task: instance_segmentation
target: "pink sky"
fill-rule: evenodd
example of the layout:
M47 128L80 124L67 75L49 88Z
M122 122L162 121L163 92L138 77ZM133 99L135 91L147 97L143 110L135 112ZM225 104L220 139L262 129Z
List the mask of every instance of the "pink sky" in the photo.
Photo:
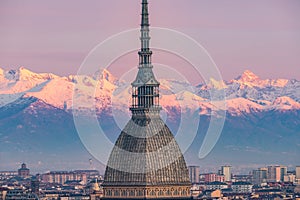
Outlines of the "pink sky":
M157 27L171 28L182 32L194 38L207 49L218 66L224 78L228 80L238 76L247 68L264 78L293 78L300 79L300 0L224 0L220 1L214 0L149 0L150 5L151 25ZM61 75L75 74L82 61L91 49L108 37L121 31L138 27L140 22L140 1L126 0L98 0L82 1L67 0L63 1L57 0L46 1L34 0L1 0L0 5L0 67L7 69L14 69L23 66L38 72L51 72ZM136 60L124 64L132 65Z

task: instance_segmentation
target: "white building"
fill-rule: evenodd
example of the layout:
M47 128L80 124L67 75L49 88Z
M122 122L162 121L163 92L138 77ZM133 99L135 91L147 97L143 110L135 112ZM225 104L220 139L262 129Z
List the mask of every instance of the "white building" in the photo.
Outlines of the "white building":
M81 181L83 185L87 183L87 174L83 172L71 171L70 172L64 171L55 171L53 172L49 172L45 174L42 174L42 182L47 183L56 183L63 184L68 181Z
M251 183L247 182L235 182L233 183L232 183L231 187L234 193L251 193L252 191L253 185Z
M231 166L222 166L221 169L221 174L225 176L225 180L226 182L230 182L231 180Z
M206 189L209 190L218 190L227 189L228 187L228 185L226 183L222 182L214 181L216 182L211 182L206 184Z

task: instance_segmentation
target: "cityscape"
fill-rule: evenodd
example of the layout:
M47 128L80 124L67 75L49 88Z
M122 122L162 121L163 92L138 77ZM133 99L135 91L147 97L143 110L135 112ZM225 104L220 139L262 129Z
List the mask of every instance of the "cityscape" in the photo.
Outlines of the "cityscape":
M152 18L152 10L148 0L139 0L139 3L125 5L118 0L113 3L101 3L102 16L116 15L104 21L114 27L124 20L139 18L139 28L125 31L107 38L88 53L73 76L60 68L60 74L34 72L24 66L17 69L0 68L0 200L216 200L300 200L300 92L300 82L293 67L300 64L297 59L285 59L292 67L283 71L290 71L291 75L286 78L262 78L246 68L238 77L227 81L223 79L222 73L228 75L231 70L218 67L208 50L188 35L172 29L151 27L151 19L167 20L155 11ZM239 23L228 25L232 30L252 28L250 32L265 34L265 30L273 32L264 39L285 35L294 36L299 27L292 19L299 13L294 10L296 3L285 3L293 13L287 17L285 11L281 16L285 23L267 18L265 12L276 16L283 4L276 2L271 9L263 3L256 13L266 18L266 25L256 18L245 15L238 9L244 6L237 3L227 8L227 14L216 20L226 24L224 17ZM30 16L29 30L33 22L44 25L60 12L53 12L38 4L24 7L25 13L16 4L7 2L0 16L0 24L10 25L2 20L1 15L17 25L21 21L20 16ZM263 42L253 41L243 39L255 52L248 56L247 49L236 42L230 43L240 47L233 59L227 54L228 60L237 60L241 58L247 63L256 51L266 55L259 47ZM76 45L89 39L82 36L93 32L90 23L97 24L94 20L87 19L82 15L84 34L77 39ZM211 19L211 14L201 11L210 18L207 22L188 20L214 31L210 24L218 25L218 32L224 34L223 26ZM65 64L79 55L54 48L56 53ZM272 48L273 43L266 45L271 58L268 63L276 64L284 59ZM13 57L12 37L4 43L8 50L3 57L3 65ZM295 43L284 40L291 58L296 53L298 39ZM62 21L74 22L72 15L63 9ZM188 13L191 18L200 17L199 10L191 7ZM123 11L134 9L140 13L127 13L130 17L120 16L120 8L124 7ZM81 13L85 4L69 5ZM243 21L230 16L232 9L242 17ZM20 12L16 21L7 11ZM24 39L24 45L35 37L29 34ZM171 8L161 3L165 15ZM119 64L128 66L135 61L134 68L122 68ZM215 8L212 4L202 2L201 6ZM268 59L252 57L251 60L264 61ZM105 6L116 6L114 13ZM44 21L32 16L47 16ZM3 38L8 37L11 30L7 29ZM259 67L253 67L258 71L267 73ZM227 45L226 52L230 52L231 45ZM192 1L191 6L201 4ZM70 31L64 25L61 30ZM198 33L207 32L204 27ZM177 18L167 22L181 21ZM268 70L281 74L274 69ZM196 16L190 14L193 9ZM17 47L18 40L13 39ZM195 25L184 22L191 27ZM0 56L3 54L0 45Z
M203 169L199 166L188 166L190 181L192 182L191 193L194 199L300 199L300 166L290 169L288 167L279 165L263 166L257 169L254 169L247 174L232 174L232 166L226 165L221 167L217 172L202 173ZM0 171L0 194L1 200L23 199L34 200L38 199L43 200L93 200L102 199L103 195L103 189L102 184L104 180L104 176L97 170L52 171L40 174L32 175L28 166L24 162L17 171Z

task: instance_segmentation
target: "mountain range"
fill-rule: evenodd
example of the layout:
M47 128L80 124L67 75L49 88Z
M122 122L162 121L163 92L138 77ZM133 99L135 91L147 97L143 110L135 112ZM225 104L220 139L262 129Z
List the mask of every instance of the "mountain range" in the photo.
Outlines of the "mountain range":
M191 118L190 123L183 128L186 135L193 134L190 126L199 126L194 140L185 153L186 161L191 164L197 164L208 169L223 164L229 164L246 168L252 166L258 166L268 164L285 164L291 166L300 164L300 95L300 81L284 79L262 79L248 69L241 76L229 81L211 79L196 86L180 80L159 80L161 84L161 97L160 102L163 108L163 117L175 135L180 128L179 126L184 117ZM0 68L0 169L7 169L15 166L20 162L31 163L33 169L39 169L43 170L85 168L91 167L89 161L91 156L85 148L78 135L73 120L73 115L82 115L88 119L93 111L109 139L114 142L130 115L129 111L131 91L130 83L115 77L107 70L102 70L92 75L72 75L63 77L48 73L35 73L21 66L18 70L4 70ZM225 122L220 138L211 153L203 159L198 159L198 152L204 140L211 118L226 112ZM94 162L96 168L104 166ZM211 100L212 92L215 98Z

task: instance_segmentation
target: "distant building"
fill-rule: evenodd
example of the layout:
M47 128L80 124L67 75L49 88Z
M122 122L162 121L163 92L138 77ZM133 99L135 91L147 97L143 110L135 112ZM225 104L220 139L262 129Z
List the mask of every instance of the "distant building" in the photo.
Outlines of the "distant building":
M202 199L220 199L222 198L222 194L221 190L215 190L213 191L207 191L205 192L206 196Z
M252 183L258 185L263 184L261 183L266 183L267 181L267 175L268 169L266 168L260 168L257 170L253 170L253 178Z
M90 180L94 179L98 179L103 180L103 178L100 174L98 170L76 170L73 172L78 173L83 173L87 175L87 179L91 179Z
M295 183L296 181L296 176L293 174L288 173L288 174L284 176L284 182L286 182Z
M287 167L285 166L280 166L280 181L283 182L284 182L284 178L287 174Z
M200 169L200 167L198 166L190 166L188 167L189 171L189 176L192 183L199 183Z
M70 194L72 195L61 196L60 195L59 200L91 200L90 196L89 195L79 194Z
M247 182L235 182L233 183L232 183L231 187L234 193L251 193L252 191L253 185L251 183Z
M0 176L17 176L18 174L18 172L16 171L0 171Z
M241 174L237 175L232 175L232 179L231 182L252 182L253 178L253 175L251 174L246 174L242 175Z
M43 183L54 183L63 184L68 181L81 181L82 184L86 184L87 182L87 174L83 172L79 171L80 172L72 171L71 172L65 171L55 171L44 174L42 174L41 177Z
M231 180L231 166L222 166L221 169L221 175L224 175L225 176L225 180L226 182L230 182Z
M103 191L99 186L98 181L97 183L97 179L92 182L94 183L91 183L89 187L91 188L89 188L90 190L90 200L100 200L103 196Z
M228 187L228 185L226 183L222 182L214 181L216 182L207 183L206 185L206 189L209 190L218 190L227 189Z
M40 181L39 183L39 177L36 177L32 179L31 182L31 192L37 195L38 197L39 193L39 185Z
M5 199L7 192L8 189L6 188L1 188L0 186L0 200L5 200Z
M300 166L296 166L296 181L297 179L299 184L300 182Z
M18 172L16 171L0 171L0 181L7 180L12 178L18 176Z
M285 166L268 166L268 174L267 178L269 182L283 182L284 180L284 176L287 175L287 167Z
M30 170L27 168L25 163L22 164L20 169L18 169L18 176L23 177L21 178L25 178L29 176L30 174Z
M204 181L204 182L208 183L217 181L220 182L225 182L225 177L224 175L220 175L215 173L210 173L206 174L202 174L199 176L203 177Z
M14 190L9 190L6 195L5 200L38 200L38 197L34 194L25 192L24 190L20 189L12 189Z

